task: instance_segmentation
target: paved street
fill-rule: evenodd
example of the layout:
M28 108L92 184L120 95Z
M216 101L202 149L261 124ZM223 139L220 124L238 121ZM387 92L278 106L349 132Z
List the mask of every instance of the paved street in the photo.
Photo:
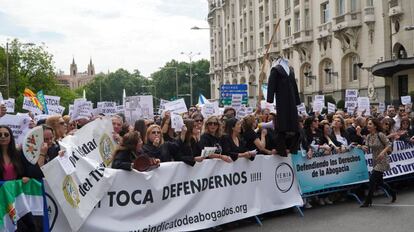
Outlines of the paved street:
M304 211L305 216L301 217L293 211L289 211L283 214L264 215L262 228L252 223L242 223L230 231L260 231L307 232L318 232L322 231L343 232L357 232L361 231L368 232L392 232L410 232L414 231L414 222L413 218L414 212L414 187L398 191L397 203L389 204L389 199L382 196L376 197L373 201L374 205L370 208L360 208L356 201L350 200L342 203L338 203L328 206L318 206Z

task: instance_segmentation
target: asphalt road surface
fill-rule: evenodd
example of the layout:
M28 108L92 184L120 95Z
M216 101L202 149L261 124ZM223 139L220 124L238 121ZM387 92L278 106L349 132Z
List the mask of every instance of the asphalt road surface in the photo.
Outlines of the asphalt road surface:
M390 200L384 196L378 196L373 199L373 205L369 208L360 208L357 202L350 198L344 202L339 202L332 205L318 206L314 206L313 208L304 210L304 217L302 217L295 211L291 209L283 212L274 212L261 216L263 225L260 226L254 223L254 220L245 220L232 224L223 226L224 231L229 231L252 232L250 231L271 232L279 231L288 232L323 232L327 231L332 232L408 232L414 232L414 186L411 181L403 188L397 188L397 201L393 204L389 204Z

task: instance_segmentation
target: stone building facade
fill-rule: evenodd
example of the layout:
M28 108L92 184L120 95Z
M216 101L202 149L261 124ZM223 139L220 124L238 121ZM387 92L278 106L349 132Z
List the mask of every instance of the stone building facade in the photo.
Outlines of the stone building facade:
M81 87L87 84L93 80L96 75L95 70L94 64L92 63L92 59L90 59L90 63L88 64L87 71L85 72L78 72L77 64L76 64L74 58L70 67L70 71L69 75L68 75L61 73L57 74L57 79L60 84L68 87L71 89L76 89Z

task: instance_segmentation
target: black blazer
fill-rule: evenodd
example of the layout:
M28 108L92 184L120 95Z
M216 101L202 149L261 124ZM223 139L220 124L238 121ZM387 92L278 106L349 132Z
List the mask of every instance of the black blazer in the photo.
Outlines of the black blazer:
M127 150L121 150L116 153L113 161L111 167L115 169L120 169L130 171L132 170L131 163L133 163L136 158L136 154L134 152Z
M239 146L236 145L230 135L224 135L222 138L222 144L223 150L222 154L225 155L230 156L233 161L236 161L238 158L238 154L241 153L248 151L244 139L239 137ZM251 157L250 160L254 160L255 157Z

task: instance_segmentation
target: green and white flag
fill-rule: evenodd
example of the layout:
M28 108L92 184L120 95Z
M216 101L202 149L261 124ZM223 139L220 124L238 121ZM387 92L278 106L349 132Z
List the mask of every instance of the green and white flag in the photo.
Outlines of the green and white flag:
M43 216L43 203L42 188L41 183L34 179L32 179L24 185L21 180L7 181L0 184L0 231L10 232L14 232L17 228L17 221L25 215L30 212L36 216Z

